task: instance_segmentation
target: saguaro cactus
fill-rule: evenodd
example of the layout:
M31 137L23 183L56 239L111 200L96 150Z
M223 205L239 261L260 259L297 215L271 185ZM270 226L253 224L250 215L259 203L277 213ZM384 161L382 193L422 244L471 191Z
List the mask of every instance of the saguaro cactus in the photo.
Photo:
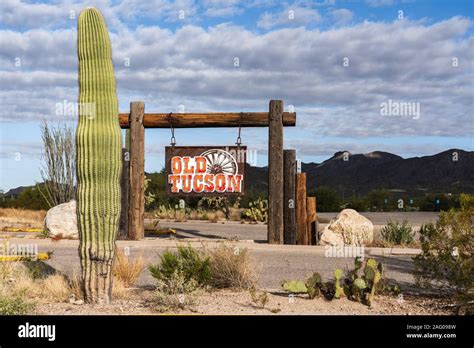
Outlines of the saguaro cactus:
M120 212L121 139L121 132L118 120L118 102L116 94L116 85L112 63L111 46L108 31L103 17L99 11L93 8L87 8L81 12L78 21L79 94L79 119L76 133L77 163L77 216L80 239L79 252L81 263L85 300L89 302L108 303L111 297L112 285L112 267L115 254L115 242L118 232Z

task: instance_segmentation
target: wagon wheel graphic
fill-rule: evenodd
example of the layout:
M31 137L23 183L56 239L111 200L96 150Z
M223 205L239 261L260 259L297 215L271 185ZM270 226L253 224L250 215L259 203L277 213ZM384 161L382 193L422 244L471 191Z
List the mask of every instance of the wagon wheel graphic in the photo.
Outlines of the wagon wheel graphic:
M201 156L205 157L207 161L206 173L214 174L218 174L222 173L228 175L234 175L238 173L238 168L237 163L233 156L226 151L218 149L212 149L206 151L201 154Z

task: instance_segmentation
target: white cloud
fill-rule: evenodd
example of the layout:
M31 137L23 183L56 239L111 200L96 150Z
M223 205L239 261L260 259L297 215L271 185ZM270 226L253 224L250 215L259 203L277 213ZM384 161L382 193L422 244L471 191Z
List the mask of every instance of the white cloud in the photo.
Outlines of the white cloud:
M346 25L350 23L353 18L353 12L347 9L342 8L340 9L335 9L330 11L333 21L336 26Z
M267 12L261 15L257 23L257 27L268 30L274 27L285 25L288 26L301 26L313 23L319 23L322 19L322 18L318 10L310 8L297 6L287 6L283 11L275 13Z
M203 8L205 16L214 17L229 17L237 15L243 13L244 9L238 5L240 5L238 0L205 0L203 4Z

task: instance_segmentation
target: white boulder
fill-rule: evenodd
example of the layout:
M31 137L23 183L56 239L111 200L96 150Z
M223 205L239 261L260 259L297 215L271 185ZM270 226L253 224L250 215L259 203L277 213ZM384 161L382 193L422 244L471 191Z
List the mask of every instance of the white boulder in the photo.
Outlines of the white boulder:
M356 245L358 246L370 244L373 240L374 232L374 228L372 222L368 219L352 209L343 209L338 215L336 219L331 221L323 230L320 235L320 245L342 246L343 245Z
M52 237L60 235L64 238L74 239L78 239L79 237L77 225L76 204L76 200L71 200L70 202L61 204L49 209L46 215L44 222L44 227L48 234Z

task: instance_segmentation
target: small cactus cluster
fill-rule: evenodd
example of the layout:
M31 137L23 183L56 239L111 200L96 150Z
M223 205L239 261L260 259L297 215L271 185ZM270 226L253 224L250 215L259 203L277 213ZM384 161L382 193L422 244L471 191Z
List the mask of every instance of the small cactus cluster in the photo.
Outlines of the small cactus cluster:
M300 294L307 293L310 299L314 299L316 297L320 296L325 290L324 286L325 286L319 273L315 273L305 281L298 280L284 281L281 283L282 287L286 292L294 294Z
M347 277L345 278L344 291L348 298L357 301L359 301L371 306L375 295L376 291L380 290L381 280L382 280L383 268L382 263L377 263L376 259L368 259L363 270L363 274L359 276L359 272L363 264L359 258L355 259L354 269L349 272Z
M282 287L287 292L297 294L307 293L310 299L323 295L327 300L338 299L345 296L351 300L361 302L369 306L372 305L376 293L383 291L387 291L396 294L400 293L400 289L397 285L393 286L389 286L382 281L383 275L383 265L374 259L368 259L365 264L357 257L354 263L354 269L347 271L345 276L343 270L337 268L334 272L335 281L322 282L321 276L316 272L304 282L300 280L282 281Z
M252 202L249 203L249 207L245 212L245 217L250 219L251 221L256 222L266 222L268 217L268 201L264 199L260 198L259 197L256 201Z

